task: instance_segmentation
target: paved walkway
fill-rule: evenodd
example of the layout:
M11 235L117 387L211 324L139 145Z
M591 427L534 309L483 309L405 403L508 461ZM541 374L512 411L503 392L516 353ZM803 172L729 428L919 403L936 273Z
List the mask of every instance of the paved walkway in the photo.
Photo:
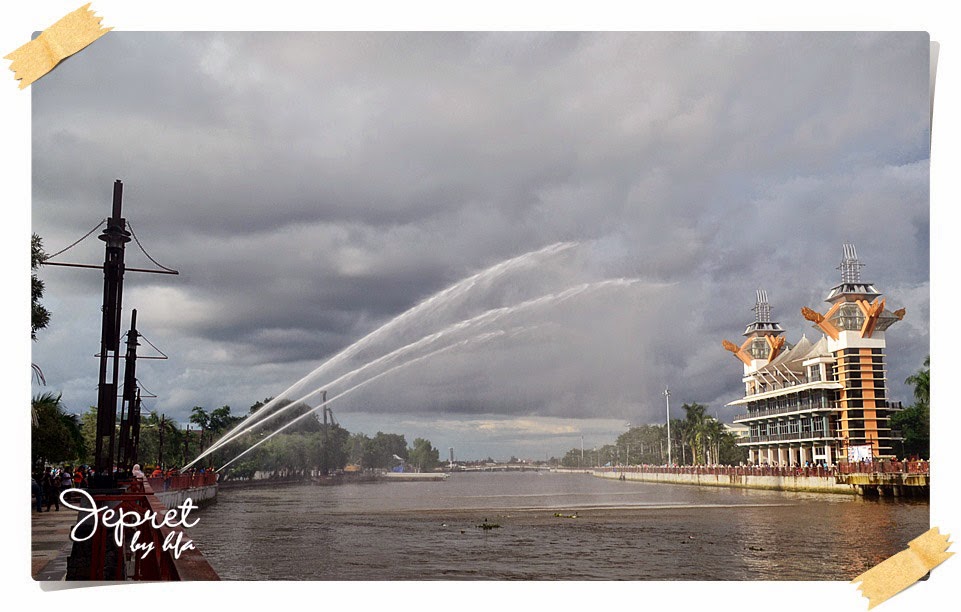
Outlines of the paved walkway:
M40 581L63 580L66 574L67 561L72 545L68 534L78 518L78 512L67 509L61 505L59 512L53 507L48 511L37 513L35 509L31 512L32 534L32 549L31 574L34 579Z

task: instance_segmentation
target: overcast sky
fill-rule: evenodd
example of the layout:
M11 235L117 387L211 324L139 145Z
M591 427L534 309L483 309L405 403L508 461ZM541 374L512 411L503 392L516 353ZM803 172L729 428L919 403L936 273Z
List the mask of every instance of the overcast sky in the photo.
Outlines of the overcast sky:
M150 256L181 275L127 274L124 327L136 307L139 329L170 359L137 364L147 408L183 420L195 404L211 409L227 404L238 414L263 397L327 388L331 396L382 373L331 405L338 420L351 431L388 431L423 437L463 458L561 455L570 447L608 443L630 423L663 421L663 388L669 384L676 417L682 403L698 401L728 422L736 411L724 406L742 395L740 362L721 347L721 339L740 340L759 286L765 289L790 342L821 336L799 313L804 305L824 312L826 292L838 282L842 243L852 241L891 310L905 306L908 316L887 331L890 396L910 402L904 379L919 368L929 351L929 38L917 33L850 34L306 33L111 33L31 86L33 98L33 227L51 253L75 241L109 213L113 180L124 180L124 214ZM102 275L95 271L47 267L41 271L52 320L32 347L48 383L76 413L95 403ZM325 361L431 296L477 273L478 279L406 317L331 366ZM103 244L92 236L57 260L102 263ZM397 349L397 355L332 386L333 379ZM126 265L147 268L153 264L130 242ZM404 350L404 346L439 331L444 334Z

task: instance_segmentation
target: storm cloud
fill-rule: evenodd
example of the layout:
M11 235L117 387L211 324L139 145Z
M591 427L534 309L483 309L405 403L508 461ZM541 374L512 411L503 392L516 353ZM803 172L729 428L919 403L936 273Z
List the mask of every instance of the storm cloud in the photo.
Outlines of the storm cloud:
M127 275L124 310L138 309L138 328L170 359L141 362L137 378L155 395L148 408L184 420L193 406L231 405L238 414L260 398L279 395L346 347L440 290L496 264L561 242L577 245L474 290L465 302L373 344L338 373L472 316L590 283L624 279L629 283L585 292L561 303L512 315L476 332L506 332L397 369L346 397L333 408L346 428L371 432L414 423L437 445L471 449L476 454L563 453L587 430L601 443L600 422L615 436L623 423L661 422L664 386L671 386L672 401L705 403L724 420L734 413L724 405L740 396L740 364L719 346L722 338L736 339L753 317L754 289L764 287L791 343L821 335L799 315L802 305L820 309L828 289L838 282L842 242L853 242L866 265L862 274L908 315L887 332L891 398L911 400L903 379L920 367L929 350L929 42L923 33L111 33L33 85L33 225L50 253L74 241L108 214L113 180L124 180L124 213L151 258L181 272L176 276ZM75 412L95 403L102 275L94 271L47 267L41 271L53 320L34 345L33 359ZM102 244L92 236L57 260L90 263L102 262ZM154 267L133 242L127 248L127 266ZM333 370L303 384L321 389L336 374Z

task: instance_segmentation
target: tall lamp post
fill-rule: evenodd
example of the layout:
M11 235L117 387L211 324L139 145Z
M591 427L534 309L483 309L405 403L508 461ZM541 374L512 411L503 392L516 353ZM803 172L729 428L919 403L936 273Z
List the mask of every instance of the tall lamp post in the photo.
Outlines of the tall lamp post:
M664 393L666 400L667 435L667 446L668 462L668 466L672 466L671 447L670 417L670 402L669 404L670 393L669 388L666 387Z
M124 265L124 245L131 240L131 234L126 229L126 221L122 216L122 183L118 179L114 184L111 218L107 218L107 225L99 239L105 242L104 281L98 398L97 427L95 441L94 463L98 485L112 484L113 454L114 448L119 367L119 353Z
M106 227L98 238L105 243L104 263L100 265L45 261L44 266L57 266L102 269L104 277L100 350L98 354L100 361L98 382L96 431L93 451L95 473L91 489L113 488L116 483L113 473L116 445L117 405L119 376L122 303L124 272L142 272L177 275L177 271L162 267L158 270L127 268L124 262L125 245L131 240L132 234L122 213L123 185L120 180L115 180L113 187L111 215L106 220ZM134 406L135 420L139 418L135 397L130 397L129 405ZM138 431L139 425L132 421L134 433Z

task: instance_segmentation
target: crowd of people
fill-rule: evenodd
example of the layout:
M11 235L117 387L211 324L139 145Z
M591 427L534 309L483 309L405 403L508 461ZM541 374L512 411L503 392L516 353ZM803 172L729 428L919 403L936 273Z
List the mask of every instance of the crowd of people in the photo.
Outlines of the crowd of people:
M32 474L32 495L34 499L36 512L50 511L52 507L59 512L61 503L60 496L62 491L73 488L80 489L96 488L96 473L93 467L86 465L73 466L66 465L59 467L49 466ZM175 468L164 469L160 466L140 468L139 464L126 472L115 469L113 475L113 481L134 478L163 478L168 482L171 477L181 475L204 474L214 468L192 468L182 471Z
M40 473L32 474L32 493L35 500L37 512L43 512L44 504L48 513L53 505L58 512L60 508L60 494L62 490L73 488L87 488L90 481L94 475L94 469L88 466L81 465L74 468L70 466L64 466L60 468L47 467Z

